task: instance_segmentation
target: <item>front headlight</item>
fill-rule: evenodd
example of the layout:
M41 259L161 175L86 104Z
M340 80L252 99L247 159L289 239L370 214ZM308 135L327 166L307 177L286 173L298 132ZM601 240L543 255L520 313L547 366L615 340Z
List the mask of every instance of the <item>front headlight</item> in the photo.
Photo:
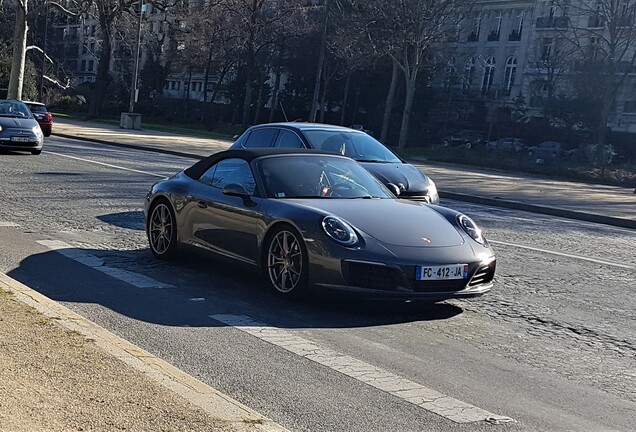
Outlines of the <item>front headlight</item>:
M438 191L435 184L433 180L429 179L429 184L428 193L432 200L434 200L434 198L438 196Z
M482 245L487 246L487 240L483 237L482 230L477 227L476 223L472 219L465 215L458 215L458 221L460 225L464 230L471 238L477 242Z
M327 235L340 244L344 246L355 246L358 242L358 238L355 232L351 226L340 218L333 216L326 216L322 222L322 226Z
M34 127L33 126L32 130L35 135L39 137L42 135L42 131L39 125Z

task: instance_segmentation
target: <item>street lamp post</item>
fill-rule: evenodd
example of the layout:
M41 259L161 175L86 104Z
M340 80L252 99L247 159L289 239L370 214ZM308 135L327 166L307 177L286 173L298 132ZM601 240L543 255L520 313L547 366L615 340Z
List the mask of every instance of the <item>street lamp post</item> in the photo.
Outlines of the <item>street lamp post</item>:
M143 0L139 0L139 14L137 26L137 34L133 69L129 105L129 109L127 113L122 113L121 116L120 127L127 129L141 129L141 115L137 113L134 113L135 106L138 96L138 75L141 39L141 33L143 14L146 7Z
M131 88L129 108L129 113L133 113L138 94L138 73L140 52L141 38L141 31L143 14L145 7L143 0L140 0L139 5L139 13L137 29L137 34L135 54L134 62L133 75L132 79Z

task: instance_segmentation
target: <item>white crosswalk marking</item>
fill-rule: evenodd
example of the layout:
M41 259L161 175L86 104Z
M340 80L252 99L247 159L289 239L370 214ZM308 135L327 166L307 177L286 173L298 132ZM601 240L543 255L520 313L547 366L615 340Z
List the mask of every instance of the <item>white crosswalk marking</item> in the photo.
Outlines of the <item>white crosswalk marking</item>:
M511 418L494 414L485 410L450 397L439 392L362 361L327 348L322 348L317 344L287 331L272 327L254 320L247 316L217 314L209 317L305 358L330 368L373 387L386 392L457 423L467 423L484 421L501 423L512 422Z
M157 289L168 288L172 288L173 286L160 282L146 276L125 270L113 267L105 266L103 260L80 249L75 248L61 241L53 240L40 240L38 243L71 259L124 282L139 288L153 288Z

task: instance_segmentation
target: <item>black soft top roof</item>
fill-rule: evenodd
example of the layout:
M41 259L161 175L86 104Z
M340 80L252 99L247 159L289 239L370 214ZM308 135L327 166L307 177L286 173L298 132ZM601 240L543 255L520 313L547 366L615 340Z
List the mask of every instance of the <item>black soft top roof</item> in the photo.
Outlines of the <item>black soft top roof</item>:
M184 170L185 174L194 179L197 179L214 164L218 161L230 158L238 158L243 159L250 163L255 159L265 156L275 155L298 154L321 154L335 156L340 156L333 153L311 149L277 148L250 148L246 149L235 149L223 151L216 153L204 158L190 167Z

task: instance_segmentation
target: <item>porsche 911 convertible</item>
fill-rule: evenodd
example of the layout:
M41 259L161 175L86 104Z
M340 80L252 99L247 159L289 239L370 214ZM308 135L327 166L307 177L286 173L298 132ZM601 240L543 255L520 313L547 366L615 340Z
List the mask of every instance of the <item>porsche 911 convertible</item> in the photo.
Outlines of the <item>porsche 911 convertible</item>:
M209 156L170 178L153 185L145 200L146 231L152 253L160 259L174 258L183 245L195 246L254 266L275 292L287 296L296 296L327 289L356 292L362 295L433 300L480 296L492 288L496 264L494 253L474 221L467 216L447 208L415 201L396 198L383 184L354 160L340 155L309 150L269 149L228 150Z

